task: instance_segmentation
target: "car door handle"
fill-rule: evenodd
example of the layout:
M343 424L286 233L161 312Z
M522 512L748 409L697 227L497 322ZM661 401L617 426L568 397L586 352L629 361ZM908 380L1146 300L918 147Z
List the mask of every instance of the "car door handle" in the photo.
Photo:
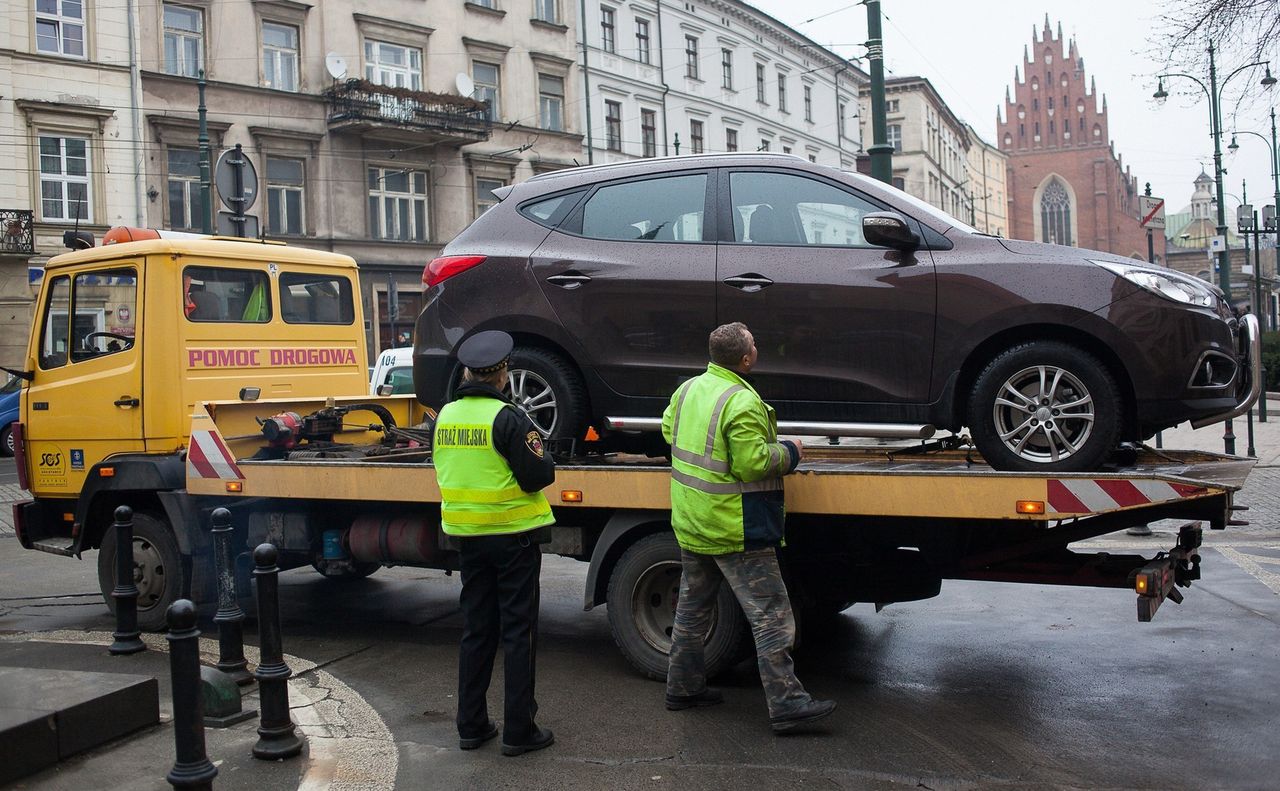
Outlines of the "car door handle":
M547 282L566 289L575 289L591 281L589 276L576 272L571 272L566 274L554 275L546 278Z
M755 293L773 284L774 281L761 275L753 273L746 274L727 278L722 281L725 284L749 293Z
M140 400L135 397L131 397L126 395L114 401L114 405L120 407L136 407L140 405Z

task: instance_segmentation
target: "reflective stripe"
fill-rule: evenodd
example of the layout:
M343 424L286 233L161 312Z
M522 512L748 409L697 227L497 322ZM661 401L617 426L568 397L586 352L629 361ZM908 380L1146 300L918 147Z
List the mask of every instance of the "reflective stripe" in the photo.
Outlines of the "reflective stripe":
M765 491L779 491L783 489L783 482L779 477L746 483L739 482L723 483L715 483L706 481L674 469L671 474L673 480L693 489L710 494L729 495Z
M717 430L719 426L721 414L730 397L745 388L739 385L734 385L721 394L711 414L707 435L704 454L708 457L712 455Z
M700 455L675 445L679 438L677 433L679 418L685 397L690 389L686 383L681 392L677 403L672 430L672 457L712 472L723 473L730 473L729 462L713 458L714 443L722 412L731 396L744 388L739 385L733 385L720 396L711 414L707 434L704 453Z
M494 490L463 488L451 488L441 487L442 498L447 501L473 503L494 503L508 501L528 494L518 486L499 490Z
M442 518L445 522L461 525L492 525L513 522L534 516L551 514L549 503L539 502L500 512L459 511L442 506L441 511Z
M685 382L678 390L679 394L672 422L672 428L671 432L673 449L678 436L678 429L680 416L684 401L691 387L694 380L690 379Z
M770 456L770 462L769 469L772 474L782 475L782 450L776 446L770 446L769 450Z
M715 459L708 455L702 455L672 445L672 454L674 458L712 472L725 473L730 472L730 467L728 462Z

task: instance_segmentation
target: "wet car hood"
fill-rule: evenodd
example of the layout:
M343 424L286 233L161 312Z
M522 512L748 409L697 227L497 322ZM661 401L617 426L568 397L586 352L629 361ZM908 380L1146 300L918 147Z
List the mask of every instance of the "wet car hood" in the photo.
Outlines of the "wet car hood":
M1018 255L1031 256L1046 260L1103 260L1140 265L1146 265L1146 262L1138 261L1102 251L1037 242L998 238L998 243L1011 253Z

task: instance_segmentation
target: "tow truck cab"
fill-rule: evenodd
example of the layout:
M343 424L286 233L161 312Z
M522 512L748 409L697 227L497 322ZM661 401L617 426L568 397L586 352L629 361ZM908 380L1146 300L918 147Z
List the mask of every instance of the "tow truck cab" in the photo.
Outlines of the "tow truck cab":
M155 232L113 233L107 237L154 238L116 243L57 256L47 263L25 362L26 386L16 444L20 479L36 501L15 506L15 522L23 546L71 555L99 546L115 506L126 502L136 510L164 512L163 492L182 490L193 405L212 400L296 397L360 392L367 387L367 364L356 264L350 257L267 242L200 237L162 238Z

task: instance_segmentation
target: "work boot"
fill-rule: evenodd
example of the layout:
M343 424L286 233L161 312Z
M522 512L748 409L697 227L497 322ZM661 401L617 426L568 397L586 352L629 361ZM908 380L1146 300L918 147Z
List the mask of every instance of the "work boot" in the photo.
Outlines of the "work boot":
M836 709L836 701L830 700L824 701L813 700L789 714L771 717L770 722L773 732L779 734L791 732L828 716Z
M460 737L459 742L460 749L465 750L473 750L478 748L488 741L496 737L499 731L498 723L490 719L487 724L486 729L482 734L472 737Z
M722 703L724 699L722 692L718 689L708 687L699 693L691 695L678 695L666 694L666 708L671 711L677 711L695 707L704 707L716 705Z
M515 745L502 742L501 751L504 756L518 756L528 752L540 750L549 746L554 742L554 733L549 729L536 726L534 732L530 740L526 743Z

